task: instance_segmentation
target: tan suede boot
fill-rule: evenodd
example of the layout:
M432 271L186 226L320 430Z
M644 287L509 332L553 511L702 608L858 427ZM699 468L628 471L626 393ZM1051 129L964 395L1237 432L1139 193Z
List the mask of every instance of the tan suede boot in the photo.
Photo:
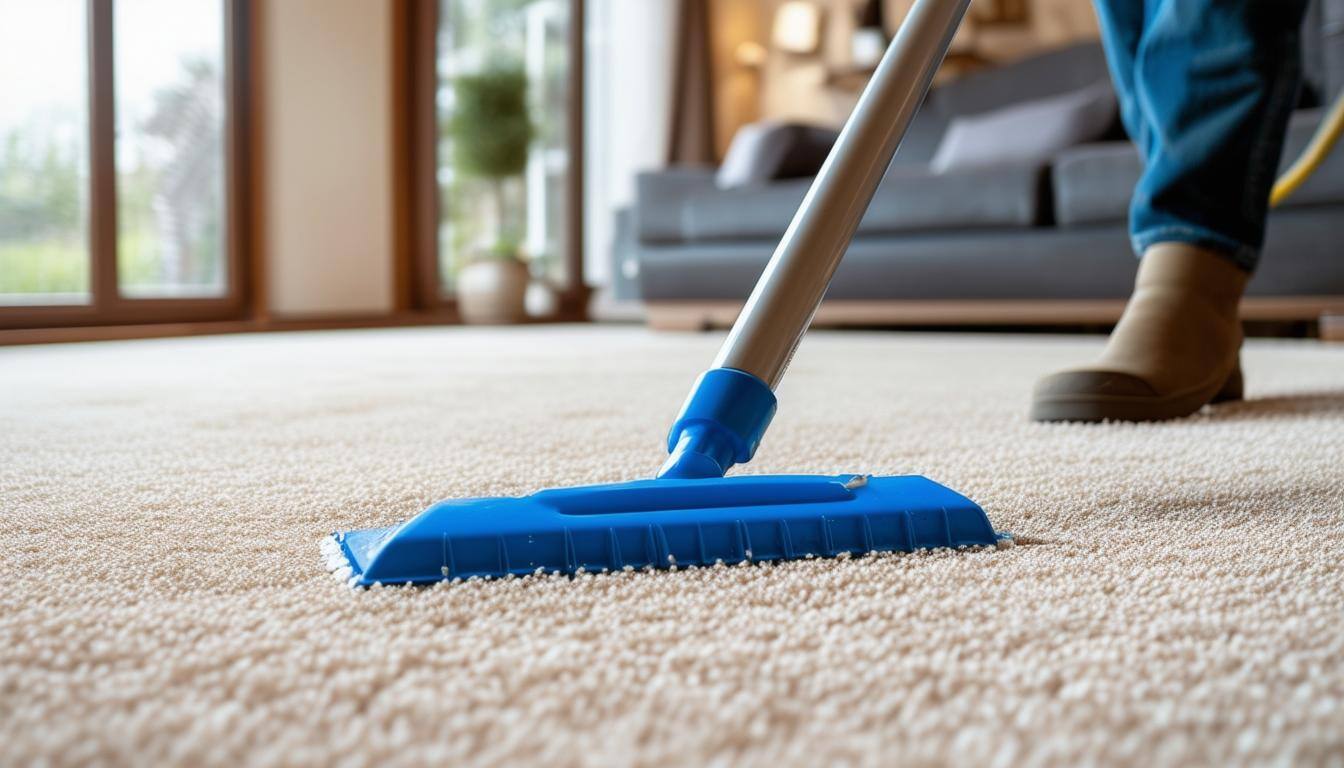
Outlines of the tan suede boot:
M1182 417L1198 411L1205 404L1242 397L1242 376L1239 361L1242 333L1237 308L1249 275L1227 259L1207 249L1175 242L1155 244L1144 253L1139 266L1135 289L1099 360L1091 366L1059 372L1039 380L1034 391L1031 418L1038 421L1147 421Z

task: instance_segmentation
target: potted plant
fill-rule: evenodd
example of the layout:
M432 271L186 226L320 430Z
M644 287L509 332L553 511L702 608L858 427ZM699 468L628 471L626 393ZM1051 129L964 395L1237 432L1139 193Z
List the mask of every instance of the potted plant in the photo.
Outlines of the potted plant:
M520 252L518 219L508 207L508 185L524 173L534 129L528 115L526 75L517 68L499 67L454 79L455 110L446 127L452 142L455 170L483 186L490 204L486 238L467 248L467 261L457 276L456 289L459 309L464 320L470 323L514 323L526 319L525 298L530 274Z

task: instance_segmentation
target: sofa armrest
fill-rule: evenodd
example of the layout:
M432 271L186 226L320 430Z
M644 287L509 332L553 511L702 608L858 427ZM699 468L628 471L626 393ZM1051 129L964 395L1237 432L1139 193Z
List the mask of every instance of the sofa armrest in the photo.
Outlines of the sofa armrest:
M639 241L643 243L674 242L681 240L681 219L684 199L694 194L715 189L715 168L707 166L673 168L639 173L636 178L636 230Z

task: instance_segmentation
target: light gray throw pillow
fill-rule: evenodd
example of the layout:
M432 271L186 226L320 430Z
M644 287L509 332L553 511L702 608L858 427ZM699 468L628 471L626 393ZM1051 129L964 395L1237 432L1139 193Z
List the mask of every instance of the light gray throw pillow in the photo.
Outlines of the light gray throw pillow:
M979 114L952 118L930 164L930 169L937 173L1001 164L1005 162L1047 158L1068 147L1102 139L1114 122L1118 108L1110 83L1101 82L1087 88L1048 98L1026 102Z

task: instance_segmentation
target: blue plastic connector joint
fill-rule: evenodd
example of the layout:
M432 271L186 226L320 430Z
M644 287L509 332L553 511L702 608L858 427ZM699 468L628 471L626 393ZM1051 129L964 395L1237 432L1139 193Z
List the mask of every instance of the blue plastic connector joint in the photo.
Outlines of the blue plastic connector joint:
M752 458L776 410L777 400L769 386L755 375L736 369L715 368L707 371L698 378L670 431L668 439L669 457L658 473L658 478L689 479L721 477L735 464L746 463Z

